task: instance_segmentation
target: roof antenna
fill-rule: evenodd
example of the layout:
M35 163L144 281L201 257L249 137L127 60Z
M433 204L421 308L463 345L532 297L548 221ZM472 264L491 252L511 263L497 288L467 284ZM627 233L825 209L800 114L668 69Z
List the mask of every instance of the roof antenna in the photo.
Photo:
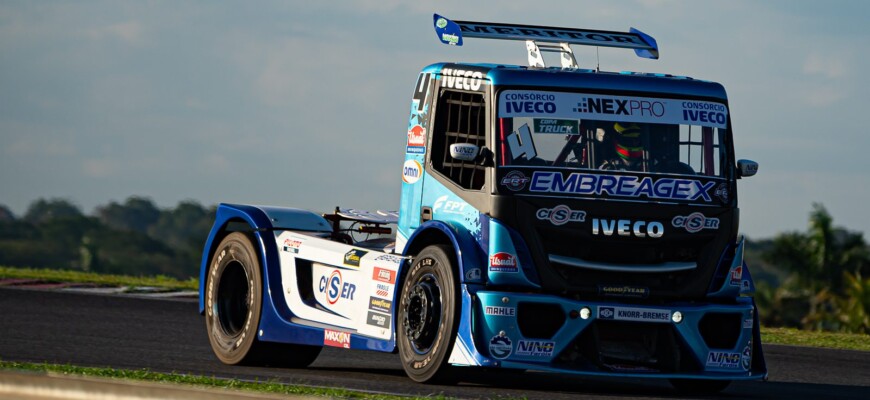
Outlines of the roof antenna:
M600 61L599 52L599 48L600 47L596 46L596 53L597 65L596 72L600 72Z

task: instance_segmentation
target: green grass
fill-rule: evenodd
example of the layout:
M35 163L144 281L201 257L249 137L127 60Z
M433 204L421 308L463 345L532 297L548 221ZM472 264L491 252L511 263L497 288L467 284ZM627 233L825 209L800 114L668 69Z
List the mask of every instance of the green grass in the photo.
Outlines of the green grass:
M18 268L0 266L0 278L31 279L53 282L87 283L103 286L156 287L177 290L198 290L198 280L194 278L184 281L160 275L155 277L139 277L120 275L114 275L77 271L46 269Z
M762 343L767 344L778 344L819 347L839 349L870 351L870 335L862 334L809 331L800 330L793 328L774 328L762 327Z
M443 396L421 397L410 397L369 393L337 388L326 388L285 384L274 381L250 382L231 379L219 379L210 377L159 373L150 371L146 369L132 370L126 370L106 368L82 367L66 365L13 362L0 360L0 370L36 372L78 376L110 378L151 382L179 384L218 389L230 389L269 394L318 396L332 398L375 400L419 399L450 399Z

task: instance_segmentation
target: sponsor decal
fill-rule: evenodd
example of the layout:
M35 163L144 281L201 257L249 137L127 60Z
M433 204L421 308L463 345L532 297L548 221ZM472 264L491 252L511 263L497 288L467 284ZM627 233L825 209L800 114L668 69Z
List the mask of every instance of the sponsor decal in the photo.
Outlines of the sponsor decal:
M664 102L659 100L641 99L634 99L622 97L608 97L590 96L581 98L572 111L579 113L603 115L616 115L660 118L664 116L666 107Z
M421 178L423 170L422 165L416 160L411 159L404 162L402 176L403 182L410 184L414 184Z
M730 271L730 280L729 284L732 286L741 286L743 266L741 265L734 268Z
M598 318L608 320L634 321L645 322L670 322L671 316L670 310L660 309L635 308L627 307L612 307L598 306Z
M422 125L417 124L412 127L408 130L408 134L407 147L406 152L413 154L425 154L426 134L426 129L421 126Z
M751 292L751 288L750 281L748 280L743 280L741 284L740 293L747 293Z
M575 135L579 134L579 122L576 120L550 119L540 119L536 118L533 121L535 133L550 134L556 134Z
M439 28L445 28L447 25L447 20L444 18L439 18L436 22L436 26Z
M752 356L751 341L744 347L741 357L741 366L744 370L748 371L750 369Z
M621 176L575 172L564 177L561 172L553 171L535 171L532 176L528 191L544 193L570 194L599 196L604 195L635 198L644 197L653 200L679 200L712 202L712 198L708 192L716 183L687 179L641 177L625 175Z
M349 282L343 282L342 276L340 270L333 270L329 276L321 276L319 286L320 293L325 293L327 297L327 302L331 305L336 303L341 299L353 300L356 289L356 285Z
M499 252L494 254L490 258L490 265L489 270L496 272L516 272L518 271L516 259L514 255L507 253L503 252Z
M337 331L326 329L324 331L324 345L329 346L349 349L350 345L351 333L347 332Z
M369 311L367 318L367 324L380 327L385 329L389 329L391 325L391 316Z
M455 45L459 43L459 36L454 34L444 33L442 33L442 40L452 45Z
M574 120L583 119L619 121L646 123L699 125L708 127L727 128L728 118L727 106L719 103L670 99L586 94L561 92L527 91L508 90L501 93L499 99L499 117L517 117L546 114L553 119L565 119Z
M469 90L478 91L485 82L483 74L481 71L477 71L449 68L443 68L441 72L442 78L442 86L444 87L463 90ZM458 42L458 37L453 35L442 34L442 38L447 41L454 43L453 38L447 38L447 36L453 36Z
M469 281L478 280L482 279L481 278L481 270L478 268L471 268L465 272L465 279Z
M404 258L400 256L389 254L383 254L373 259L376 261L384 261L398 264L404 261Z
M407 146L417 146L421 147L425 146L426 138L426 129L419 124L417 124L408 129L408 135Z
M718 197L723 203L727 203L729 199L729 193L728 184L726 183L720 183L716 188L714 192L714 195Z
M490 339L489 345L489 349L491 356L497 359L504 359L508 357L512 352L512 343L509 337L505 336L495 336Z
M728 369L739 368L741 361L741 354L721 351L710 351L706 361L706 366L711 367L730 368Z
M522 356L547 357L552 357L555 347L555 342L550 341L520 340L518 343L515 355Z
M501 184L505 186L512 191L519 191L525 189L526 185L530 180L521 171L515 170L506 174L501 180Z
M543 208L539 209L536 214L538 220L550 221L554 225L558 226L563 225L568 222L585 222L586 211L574 210L570 209L567 205L558 205L551 209Z
M291 239L285 239L282 250L286 252L297 253L299 252L299 247L301 246L302 242L302 241Z
M744 319L743 322L743 328L745 329L749 329L753 328L754 322L754 320L751 316L750 318Z
M556 103L549 101L508 101L505 105L508 113L521 113L525 115L544 114L554 114L556 111Z
M708 218L699 212L695 212L687 216L675 216L672 220L672 225L677 228L685 228L686 231L690 233L695 233L705 229L710 229L715 230L719 228L719 218Z
M599 294L606 296L621 297L627 297L644 298L648 297L650 292L649 288L645 287L622 285L598 285Z
M386 269L378 267L374 267L372 279L374 280L383 282L391 284L395 284L396 272Z
M370 297L369 304L369 309L380 312L391 314L392 310L392 301L385 299L378 298L374 297Z
M592 223L592 234L596 235L613 236L614 232L620 236L632 236L641 238L646 237L655 238L659 238L663 236L664 230L663 226L660 222L634 221L622 219L618 220L613 220L593 218Z
M439 212L449 214L457 214L462 215L465 209L468 204L462 201L458 201L450 200L448 195L444 195L435 200L433 204L433 214Z
M369 252L357 249L353 249L345 254L344 259L344 263L345 265L358 267L360 265L360 261L363 256Z
M494 316L508 316L512 317L516 315L516 309L513 307L491 306L486 306L484 309L484 314Z
M384 297L390 297L390 290L392 286L384 284L379 283L376 285L376 289L375 293L377 296Z

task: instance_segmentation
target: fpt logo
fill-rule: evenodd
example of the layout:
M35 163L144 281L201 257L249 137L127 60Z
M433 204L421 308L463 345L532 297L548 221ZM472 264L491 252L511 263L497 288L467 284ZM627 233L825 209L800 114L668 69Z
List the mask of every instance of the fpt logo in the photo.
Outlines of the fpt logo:
M501 180L501 184L508 188L509 190L514 191L518 191L523 190L526 186L526 184L531 180L525 176L521 171L515 170L505 175L503 179Z
M412 159L404 162L403 168L403 182L410 184L414 184L419 180L422 175L423 170L422 165L417 161Z
M343 282L342 276L340 270L335 270L328 276L322 276L320 280L319 289L320 293L325 293L327 301L331 306L336 303L341 299L353 300L356 289L356 285L349 282Z

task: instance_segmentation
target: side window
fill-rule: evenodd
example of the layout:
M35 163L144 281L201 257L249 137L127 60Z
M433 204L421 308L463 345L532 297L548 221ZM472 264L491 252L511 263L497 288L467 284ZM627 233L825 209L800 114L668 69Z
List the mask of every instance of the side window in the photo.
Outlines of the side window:
M486 168L472 162L455 160L450 155L449 148L452 143L465 143L472 144L482 147L486 144L486 114L483 94L477 93L462 92L451 90L442 90L438 99L437 112L431 143L431 161L435 170L464 189L479 190L484 187Z

